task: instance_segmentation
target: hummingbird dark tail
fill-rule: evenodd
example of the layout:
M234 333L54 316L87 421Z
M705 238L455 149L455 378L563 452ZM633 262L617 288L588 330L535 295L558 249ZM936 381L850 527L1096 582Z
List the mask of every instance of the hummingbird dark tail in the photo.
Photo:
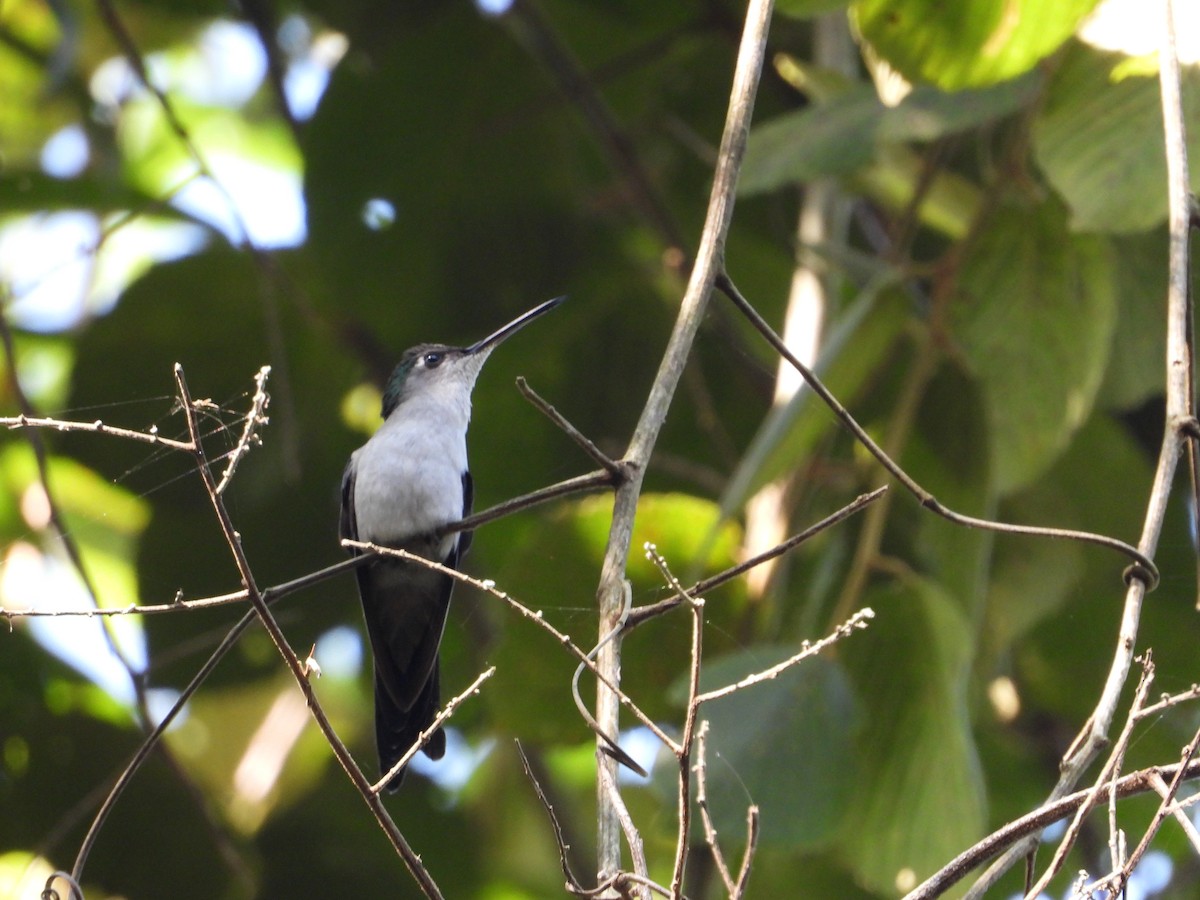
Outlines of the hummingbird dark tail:
M439 710L439 668L436 660L430 676L411 709L404 711L398 706L377 674L375 680L375 721L377 749L380 761L380 774L385 775L417 741L421 733L431 725ZM444 731L440 727L423 747L423 752L432 759L439 759L445 754L446 740ZM406 770L402 769L385 786L390 793L396 791L402 784Z

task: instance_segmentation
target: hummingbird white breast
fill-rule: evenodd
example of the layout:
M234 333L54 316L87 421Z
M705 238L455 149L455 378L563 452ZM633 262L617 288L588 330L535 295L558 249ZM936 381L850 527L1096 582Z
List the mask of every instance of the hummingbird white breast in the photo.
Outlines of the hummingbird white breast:
M470 410L468 393L464 402L435 402L449 398L414 397L394 412L367 443L354 454L355 480L354 502L359 539L400 547L405 541L463 517L463 475L467 470L466 433ZM438 560L446 558L456 536L447 536L435 550Z

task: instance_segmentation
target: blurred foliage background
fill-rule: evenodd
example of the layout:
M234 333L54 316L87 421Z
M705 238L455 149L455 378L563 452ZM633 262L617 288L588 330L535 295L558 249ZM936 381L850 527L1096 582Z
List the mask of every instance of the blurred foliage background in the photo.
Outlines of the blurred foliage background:
M78 5L9 0L0 6L0 277L15 356L7 362L38 413L183 436L170 367L182 362L194 395L212 399L206 426L214 456L234 445L259 366L272 365L270 424L227 495L259 585L276 584L338 561L337 489L344 461L378 423L378 386L404 347L424 339L467 344L536 302L566 292L571 301L498 352L479 381L470 442L478 508L588 470L590 462L514 390L518 373L609 453L622 453L663 350L702 220L744 9L732 1L454 3L110 0ZM771 322L808 307L818 369L865 426L927 487L960 512L1137 538L1162 421L1166 194L1155 51L1163 17L1158 4L981 0L779 0L729 244L728 272ZM961 531L894 490L880 505L707 599L705 686L715 686L786 657L866 604L875 623L819 661L711 706L710 799L726 849L736 854L749 802L763 809L751 897L896 897L988 831L1038 804L1056 778L1058 759L1095 704L1116 636L1125 561L1099 548ZM207 681L104 828L83 877L88 897L416 896L416 889L330 754L266 635L252 628ZM445 637L442 680L448 696L493 663L498 675L455 716L449 757L414 774L387 806L448 897L556 896L562 884L553 838L512 744L519 737L564 822L578 873L594 868L594 743L569 700L570 661L548 638L487 597L459 589ZM0 895L34 897L51 868L69 868L98 802L142 739L141 715L161 713L244 609L111 619L111 645L94 618L16 618L0 642ZM648 475L634 546L651 539L681 576L715 571L834 510L883 476L810 395L777 385L777 359L727 304L715 297ZM47 433L49 499L26 433L10 432L0 447L0 599L8 610L77 608L93 603L50 516L55 507L102 607L233 592L239 578L187 457L106 436ZM587 645L595 639L594 595L612 504L598 495L518 514L478 531L468 565ZM321 700L367 771L374 771L369 673L353 581L346 575L283 601L276 612L298 652L316 644ZM1172 509L1142 630L1166 692L1197 682L1194 548L1183 503ZM625 642L625 686L659 722L678 726L690 630L684 613L647 624ZM658 878L667 878L675 836L673 766L624 791ZM1199 871L1179 834L1165 831L1141 878L1166 896L1193 897ZM1198 716L1185 708L1146 725L1129 752L1130 767L1174 761ZM1181 25L1188 130L1200 136L1199 21ZM638 604L664 595L654 568L636 556L629 572ZM688 896L721 895L704 850L693 854ZM1097 823L1065 871L1100 866L1107 836ZM12 377L0 383L0 412L21 411ZM1136 800L1123 807L1131 834L1154 807ZM139 711L132 673L148 688Z

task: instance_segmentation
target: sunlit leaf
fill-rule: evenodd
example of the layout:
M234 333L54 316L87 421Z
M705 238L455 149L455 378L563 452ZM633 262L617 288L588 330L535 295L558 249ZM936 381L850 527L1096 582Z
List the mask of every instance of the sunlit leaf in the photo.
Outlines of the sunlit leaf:
M1053 4L1031 0L1015 3L1008 0L963 0L949 5L936 0L858 0L851 9L860 30L876 51L909 80L930 82L948 90L992 84L1023 74L1043 58L1056 50L1075 30L1082 19L1094 8L1098 0L1065 0Z
M1119 78L1115 71L1126 57L1077 45L1068 53L1050 81L1046 99L1033 126L1034 149L1037 161L1070 208L1072 228L1083 231L1128 232L1144 230L1162 222L1166 216L1166 169L1159 81L1154 72ZM1183 68L1185 129L1191 154L1200 153L1200 67L1188 66ZM1192 172L1192 189L1200 187L1200 173Z

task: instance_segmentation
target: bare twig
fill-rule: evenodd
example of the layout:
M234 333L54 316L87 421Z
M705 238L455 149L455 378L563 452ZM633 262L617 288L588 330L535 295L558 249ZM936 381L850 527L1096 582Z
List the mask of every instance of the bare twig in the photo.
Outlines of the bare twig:
M648 869L643 843L639 833L622 799L615 779L604 765L598 765L597 770L603 786L610 794L611 801L616 809L630 852L634 872L642 881L638 884L641 900L649 900L650 896Z
M1166 709L1190 700L1200 697L1200 684L1194 684L1186 691L1173 695L1163 694L1159 702L1142 708L1136 712L1137 718L1142 719L1158 714Z
M312 688L302 663L295 654L256 586L252 571L237 532L219 493L200 438L195 409L181 366L176 363L175 378L193 442L196 466L257 617L261 621L304 695L312 715L338 760L365 801L423 893L429 898L441 898L440 891L418 855L413 851L385 809L379 796L371 792L371 785L332 726Z
M678 767L678 831L671 885L672 897L682 897L684 872L690 843L691 799L691 751L699 707L699 684L702 660L703 617L704 600L689 594L672 572L653 544L647 543L645 547L646 556L659 570L667 584L679 595L692 611L692 635L690 655L688 697L682 733L676 752Z
M1126 581L1139 581L1150 591L1157 585L1159 578L1157 568L1148 555L1124 542L1109 536L1084 531L1004 523L965 515L946 507L917 482L880 447L812 371L790 351L779 336L746 299L726 272L717 277L716 285L775 349L794 366L808 384L842 423L891 475L916 497L922 506L954 523L969 527L999 532L1070 540L1094 544L1114 550L1134 561L1125 573Z
M81 875L91 850L109 814L146 759L159 743L162 736L195 692L234 645L239 637L255 619L255 613L251 609L233 627L181 692L170 709L143 740L98 809L80 846L73 868L77 877Z
M100 420L89 422L83 422L41 417L23 414L13 417L0 417L0 427L11 429L45 429L63 432L84 432L104 434L187 452L191 450L191 443L162 437L155 429L144 432L109 425Z
M534 774L529 760L519 739L515 743L521 759L523 768L533 787L538 799L550 820L559 854L560 864L568 889L574 892L581 891L582 887L572 870L568 859L569 846L566 842L563 830L555 812L541 785Z
M1121 869L1102 880L1101 885L1106 883L1112 886L1117 894L1123 893L1131 874L1148 850L1151 842L1158 832L1167 816L1174 812L1174 801L1183 780L1183 774L1200 749L1200 730L1197 730L1182 752L1181 761L1165 792L1159 792L1162 799L1149 826L1145 830L1138 844L1125 861ZM1157 786L1151 781L1150 786L1157 791Z
M1070 815L1082 804L1088 802L1092 792L1088 789L1051 800L1037 809L1009 823L966 850L906 896L903 900L932 900L946 892L975 868L1012 847L1021 845L1026 838L1034 838L1049 825ZM1115 785L1116 796L1121 799L1153 790L1151 775L1189 781L1200 777L1200 761L1192 760L1186 765L1177 764L1140 770L1120 778Z
M748 6L713 183L698 250L674 328L625 456L630 478L616 491L612 521L597 593L600 639L621 627L623 583L632 537L632 531L646 466L649 461L704 314L716 275L721 270L726 238L732 218L736 188L767 42L773 0L751 0ZM601 879L620 868L620 828L615 809L598 784L598 874ZM596 719L605 733L619 732L619 705L615 694L604 687L597 687ZM605 646L598 661L605 683L620 682L620 637Z
M705 840L713 857L717 870L731 897L735 893L736 885L719 845L718 834L710 814L707 799L707 737L709 729L709 720L702 720L696 736L697 751L694 769L697 781L696 800L705 833Z
M733 684L697 695L694 702L700 704L721 698L764 681L776 678L779 674L803 660L819 653L828 647L858 631L868 627L875 614L871 608L865 607L856 612L827 636L811 643L804 641L799 652L785 660L767 669L748 676Z
M463 691L451 699L437 715L428 727L418 735L418 739L380 780L370 787L371 793L378 795L392 779L401 772L445 722L450 719L459 706L470 696L478 694L481 685L495 674L496 667L492 666L479 674L473 682Z
M424 566L489 594L499 599L523 617L548 633L586 668L599 678L603 677L591 654L583 650L566 634L560 631L547 621L540 610L534 611L495 585L491 580L481 580L423 557L398 548L391 548L369 542L355 541L346 539L341 542L344 547L364 553L391 556ZM615 685L611 685L621 702L648 728L666 743L671 740L655 722L640 709L637 704ZM605 737L607 744L616 745L612 740ZM595 730L594 720L588 724Z
M243 432L234 450L229 455L226 467L216 491L222 495L230 483L242 458L247 455L253 445L261 445L260 428L268 423L265 411L270 399L266 391L266 382L271 370L271 366L263 366L255 376L256 389L244 421Z
M1053 877L1060 871L1082 828L1084 820L1094 807L1104 790L1108 787L1111 804L1115 806L1116 793L1115 783L1122 766L1135 724L1138 720L1136 713L1144 703L1154 677L1154 665L1148 652L1141 657L1143 670L1135 694L1129 715L1108 759L1088 793L1088 799L1080 805L1062 838L1049 865L1038 880L1025 890L1026 898L1036 898L1044 891Z
M439 534L469 530L516 512L536 506L562 496L591 491L606 485L610 476L603 471L569 479L503 502L468 518L443 526ZM209 609L220 606L248 602L249 596L245 589L215 596L188 600L179 597L168 603L138 605L134 604L119 608L79 610L75 609L0 609L0 616L9 620L30 617L85 616L119 616L133 614L164 614L188 610ZM259 591L268 603L312 586L369 562L374 557L361 555ZM179 449L191 452L191 443L173 442ZM138 432L130 432L131 435L145 436ZM93 427L79 430L96 431ZM106 426L106 434L114 431Z
M434 536L442 536L467 530L471 530L516 512L536 506L553 499L572 494L592 491L613 485L613 476L606 471L599 471L574 477L498 504L488 509L460 520L440 527L434 532Z
M888 491L887 485L860 496L839 510L774 547L704 580L699 582L687 589L687 593L701 595L739 576L758 565L782 555L821 532L844 520L880 498ZM674 594L669 597L650 605L633 608L624 619L624 630L628 631L650 619L674 609L682 602L679 594Z
M1167 805L1167 811L1174 817L1188 839L1196 853L1200 854L1200 833L1180 803L1173 802L1171 788L1156 771L1149 775L1148 779L1152 788L1162 799Z
M731 894L730 900L740 900L745 894L749 881L754 854L756 850L760 831L760 814L758 805L751 804L747 812L747 840L742 863L734 890Z
M574 426L552 405L531 388L524 377L517 377L516 383L519 390L531 403L569 437L595 462L608 472L614 479L614 486L620 484L626 477L625 472L620 462L614 460L602 452L596 444Z

